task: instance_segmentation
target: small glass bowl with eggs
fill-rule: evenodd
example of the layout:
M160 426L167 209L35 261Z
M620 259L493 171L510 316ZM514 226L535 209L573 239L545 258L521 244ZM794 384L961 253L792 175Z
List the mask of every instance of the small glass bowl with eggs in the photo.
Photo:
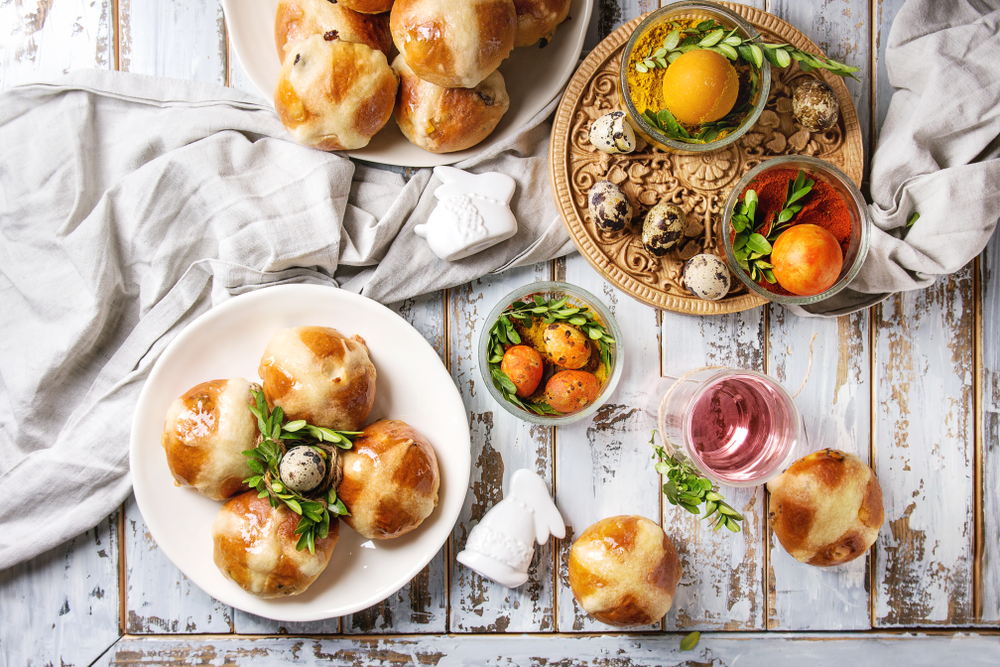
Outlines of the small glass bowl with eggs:
M581 420L592 414L607 401L619 381L622 371L621 331L611 311L596 297L582 288L564 282L543 281L529 284L515 290L503 297L488 315L479 340L479 365L484 383L495 400L512 415L534 424L563 425Z
M766 105L771 79L770 64L761 54L759 34L749 23L733 10L711 2L677 2L653 11L638 25L626 45L621 64L619 96L632 127L645 139L661 149L680 154L703 154L718 150L734 142L756 123Z

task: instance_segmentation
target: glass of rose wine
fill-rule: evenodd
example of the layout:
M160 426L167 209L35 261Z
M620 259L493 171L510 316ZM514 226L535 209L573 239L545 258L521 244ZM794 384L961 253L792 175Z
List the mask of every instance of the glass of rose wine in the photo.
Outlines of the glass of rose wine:
M781 385L767 375L751 370L704 368L684 375L669 387L660 402L657 417L659 432L671 454L678 452L684 455L708 478L716 484L743 487L761 484L778 475L789 464L797 444L805 440L803 421L791 397Z

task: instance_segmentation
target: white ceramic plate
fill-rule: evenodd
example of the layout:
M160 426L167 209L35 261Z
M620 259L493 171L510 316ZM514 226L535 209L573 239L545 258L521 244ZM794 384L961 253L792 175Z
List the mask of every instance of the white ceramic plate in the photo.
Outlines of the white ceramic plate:
M469 484L471 463L469 426L461 396L435 351L415 329L395 313L376 302L339 289L313 285L290 285L267 288L234 298L202 315L174 339L157 361L141 393L133 422L130 449L130 464L136 500L153 538L171 561L198 586L223 603L253 614L284 621L310 621L354 613L385 599L410 581L435 555L447 539L459 515ZM436 450L441 476L438 506L419 528L400 538L370 542L343 524L329 566L303 595L267 601L251 596L222 575L213 562L211 525L222 504L206 498L191 489L175 487L160 440L166 412L172 401L200 382L237 376L258 382L257 366L268 341L280 329L304 325L333 326L346 335L360 334L366 341L377 372L376 397L369 423L383 417L404 420L426 436Z
M510 57L498 68L504 77L511 106L492 134L480 144L464 151L445 154L430 153L411 144L402 134L392 118L364 149L347 152L353 157L370 161L402 166L425 167L450 164L470 158L514 134L561 92L578 63L593 5L593 0L573 0L569 14L570 20L560 26L553 40L542 50L538 46L515 48ZM228 31L239 61L256 87L266 99L271 100L280 65L274 41L274 20L279 0L222 0Z

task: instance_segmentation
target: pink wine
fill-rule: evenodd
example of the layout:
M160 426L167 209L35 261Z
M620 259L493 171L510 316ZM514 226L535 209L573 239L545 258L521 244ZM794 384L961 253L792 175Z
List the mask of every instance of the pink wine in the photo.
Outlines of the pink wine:
M743 484L768 479L778 472L798 438L800 424L796 408L784 393L771 382L758 376L738 372L727 375L705 387L693 405L687 425L689 450L698 466L710 471L723 483Z

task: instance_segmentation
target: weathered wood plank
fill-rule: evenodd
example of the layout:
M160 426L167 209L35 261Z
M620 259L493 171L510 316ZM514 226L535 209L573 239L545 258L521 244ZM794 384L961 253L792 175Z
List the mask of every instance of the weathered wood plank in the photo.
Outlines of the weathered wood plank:
M120 637L119 542L117 509L111 516L75 538L22 564L0 571L0 665L89 665ZM3 2L0 7L0 90L25 82L53 79L72 69L89 68L114 69L112 0L41 0L37 2Z
M887 521L875 546L875 625L961 624L973 620L972 597L975 520L973 513L974 444L973 363L974 290L971 266L924 291L897 295L873 310L877 383L873 430L876 472L883 487ZM884 57L889 28L903 0L882 0L874 10L877 31L878 65L875 75L876 107L874 115L879 127L887 112L892 90L885 71Z
M981 417L980 433L982 457L982 474L979 492L982 498L982 510L980 531L982 543L982 597L980 621L991 623L1000 622L1000 514L1000 495L996 492L1000 485L1000 234L994 233L984 253L980 256L981 312L981 400L979 408Z
M809 443L797 453L797 457L829 446L856 454L869 463L870 425L869 319L866 314L832 320L796 317L779 306L771 306L768 370L794 394L808 375L809 379L796 401L806 421ZM822 569L802 565L788 555L768 530L770 564L768 573L769 629L818 630L870 628L870 610L865 558L840 568ZM858 81L844 80L858 113L867 154L871 135L871 102L868 82L871 78L871 19L867 0L809 3L780 0L771 5L770 11L795 26L820 46L827 55L859 67Z
M489 312L509 292L525 284L550 278L550 265L546 263L489 276L451 290L449 307L450 335L450 370L469 412L473 465L470 488L453 535L453 554L464 548L470 531L490 508L503 497L503 486L514 470L524 467L537 471L551 488L553 478L552 427L533 425L510 414L495 401L485 386L479 369L478 346ZM551 631L554 623L553 596L553 548L551 542L537 548L529 570L530 580L521 588L511 590L489 581L451 559L450 632L500 632Z
M343 619L342 628L345 633L363 633L391 631L395 633L442 633L447 631L447 613L448 591L447 587L448 545L445 545L426 567L406 586L383 602ZM389 306L419 331L435 349L442 360L446 360L447 350L446 302L444 292L436 292Z
M217 0L205 0L182 2L147 2L128 0L119 0L120 67L122 71L226 85L228 65L228 46L222 9Z
M660 524L659 477L653 468L648 441L652 424L643 411L648 386L659 368L658 317L654 309L633 299L609 284L578 253L566 258L565 281L588 290L607 305L622 328L621 353L624 369L618 385L608 402L590 417L574 424L556 428L556 500L567 525L567 537L558 543L558 632L585 632L606 631L610 628L587 615L575 600L568 580L568 560L573 541L589 526L599 520L616 515L642 515ZM646 629L660 629L659 623Z
M0 572L0 664L13 666L72 665L85 667L102 655L119 637L118 516L117 511L96 527L33 559Z
M232 629L232 609L213 598L188 579L161 551L147 528L133 495L125 503L125 530L124 539L125 561L125 629L128 634L227 633ZM205 553L206 558L212 558L211 553Z
M722 488L720 492L732 506L745 516L741 534L732 534L725 530L713 531L702 519L664 502L664 529L677 546L684 566L684 572L671 610L666 619L666 629L742 630L763 629L765 605L763 593L765 516L763 486L748 489ZM764 371L765 310L759 308L740 313L711 317L694 317L663 311L661 328L662 360L661 374L676 377L696 368L715 365Z
M807 3L793 0L770 0L768 10L797 28L819 46L827 56L861 68L856 80L848 78L844 80L856 108L863 135L866 166L871 156L869 128L871 124L870 66L872 49L871 22L868 0L819 0Z
M870 368L868 348L869 317L867 312L834 319L799 318L779 306L771 309L770 325L769 370L792 394L802 389L795 401L805 421L808 441L799 446L795 458L829 447L857 454L868 464L870 456ZM871 625L867 556L837 568L817 568L800 563L788 555L768 529L770 563L768 575L769 629L800 630L868 629Z
M214 599L191 582L166 558L149 533L134 498L130 497L125 506L125 544L126 632L135 634L208 633L226 633L233 629L233 610ZM146 3L123 0L119 3L120 65L123 71L216 83L225 83L225 59L219 57L218 44L210 37L218 28L217 20L222 16L216 2Z
M885 60L886 48L890 29L894 18L906 0L878 0L872 7L873 19L876 30L875 38L876 44L877 62L874 83L875 96L872 104L874 124L874 136L876 143L881 128L888 111L890 99L895 89L889 83Z
M113 0L38 0L34 2L4 2L0 4L0 90L20 83L52 79L73 69L94 68L113 70L115 66Z
M973 422L973 331L975 306L971 265L924 290L898 294L875 309L875 358L877 378L874 433L875 469L882 486L887 518L875 550L875 622L877 626L955 625L971 621L975 520L973 514L974 441Z
M994 665L1000 650L1000 639L989 635L783 635L750 633L704 635L693 652L679 652L680 635L652 635L629 637L613 635L579 637L526 635L501 637L337 638L202 639L190 641L175 639L122 640L101 664L125 667L144 665L176 666L198 664L254 665L275 664L308 667L394 666L405 664L438 665L493 665L541 667L555 665L612 665L619 667L682 665L797 667L805 665L906 665L914 667L938 667L945 655L949 663L972 667Z

